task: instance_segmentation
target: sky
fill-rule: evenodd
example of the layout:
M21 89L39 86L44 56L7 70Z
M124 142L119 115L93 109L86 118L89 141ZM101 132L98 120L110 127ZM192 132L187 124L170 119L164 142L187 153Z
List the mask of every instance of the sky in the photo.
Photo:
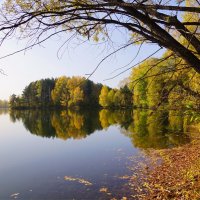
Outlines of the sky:
M87 77L86 74L90 74L95 68L107 55L113 51L113 49L104 45L97 45L92 42L88 42L78 45L76 40L71 41L68 46L64 47L59 55L63 55L58 57L57 53L67 37L67 35L63 35L60 37L55 37L50 39L41 46L36 46L29 50L4 58L0 58L0 68L4 71L6 75L0 74L0 99L7 99L13 94L20 95L25 87L31 82L44 78L54 78L65 75L66 76L83 76ZM103 81L108 78L109 78L141 61L153 52L159 48L155 45L144 45L141 49L139 54L135 60L128 66L122 70L117 70L114 74L113 71L126 65L134 58L138 51L138 46L131 45L129 48L121 50L121 51L105 60L91 77L90 79L96 83L100 83L105 84L111 87L118 87L120 81L127 77L130 74L131 70L128 71L113 79L108 81ZM8 40L0 48L0 57L4 56L15 51L25 47L27 41L19 41L15 39ZM116 41L122 41L122 35L115 38Z

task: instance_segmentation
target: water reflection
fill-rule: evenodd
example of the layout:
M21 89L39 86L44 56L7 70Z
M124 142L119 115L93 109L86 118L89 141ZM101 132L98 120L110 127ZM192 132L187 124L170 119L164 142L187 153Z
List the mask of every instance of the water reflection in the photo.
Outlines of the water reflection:
M9 111L7 108L0 108L0 115L7 114Z
M40 110L10 111L10 116L12 123L21 120L27 130L33 134L44 137L59 138L65 140L72 138L75 139L80 139L84 138L98 130L105 129L112 125L120 126L121 132L129 137L135 147L146 149L147 148L152 148L156 149L167 148L184 144L190 142L190 136L187 131L188 117L177 111L159 111L153 112L149 110L117 110L113 111L109 110L93 110L87 111L74 111L70 110L56 111Z
M96 130L101 130L102 128L98 116L98 111L95 110L91 112L75 111L67 110L59 111L37 110L15 110L17 111L12 110L10 113L11 122L15 122L21 119L25 127L25 128L33 134L44 137L52 138L56 137L61 139L66 140L70 138L76 139L80 139L84 138L92 133Z
M133 114L134 123L130 126L129 131L131 132L130 137L135 147L144 148L144 149L148 148L152 148L157 149L167 148L184 144L190 142L190 136L183 131L186 130L186 123L184 124L185 117L183 116L180 117L180 113L175 112L161 111L154 112L147 110L135 110Z
M129 129L128 128L132 122L132 110L114 110L114 111L102 109L99 113L99 117L101 124L102 128L107 128L112 125L120 125L122 128L127 129Z
M52 114L51 123L54 128L56 132L56 137L60 138L65 140L71 138L76 139L80 139L84 138L92 133L96 130L102 130L98 116L98 111L90 112L92 111L85 112L66 110L67 111L55 112Z

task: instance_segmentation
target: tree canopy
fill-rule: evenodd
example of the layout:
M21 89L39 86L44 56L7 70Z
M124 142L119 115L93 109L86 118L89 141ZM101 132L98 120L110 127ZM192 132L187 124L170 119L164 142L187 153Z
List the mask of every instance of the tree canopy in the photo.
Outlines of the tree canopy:
M102 86L101 84L96 84L91 81L86 79L82 77L69 77L63 76L56 79L43 79L36 81L30 83L23 91L22 95L18 96L14 94L10 96L10 107L15 109L26 108L39 108L60 107L64 107L66 108L80 106L98 106L99 96Z
M132 44L154 43L159 45L161 48L165 48L171 51L175 55L184 60L185 64L193 68L196 72L200 73L200 61L199 57L200 51L199 26L200 2L199 0L128 0L71 0L67 1L63 0L32 0L5 0L2 5L1 10L0 24L1 42L11 37L16 36L21 39L29 38L29 47L30 47L48 40L51 36L56 35L62 32L68 32L72 33L72 37L80 35L87 40L92 39L96 41L105 40L112 40L112 33L116 30L120 31L129 36L129 41L122 47L126 47Z

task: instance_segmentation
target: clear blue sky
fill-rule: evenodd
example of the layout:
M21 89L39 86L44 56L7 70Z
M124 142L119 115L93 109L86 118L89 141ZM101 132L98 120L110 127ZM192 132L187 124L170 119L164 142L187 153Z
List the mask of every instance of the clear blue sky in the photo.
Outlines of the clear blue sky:
M21 94L23 90L30 82L45 78L57 77L65 75L66 76L85 76L85 74L91 73L101 60L112 50L104 46L98 46L91 43L79 45L80 46L75 45L76 41L72 41L70 46L66 50L61 59L58 59L57 55L57 51L64 41L65 36L61 38L56 37L47 41L43 46L37 46L32 49L0 60L0 67L8 76L0 75L0 84L1 86L0 99L8 99L11 94ZM104 62L102 64L90 79L97 83L97 82L105 84L113 87L117 87L120 81L129 75L130 71L129 71L110 81L102 81L116 74L109 74L116 69L122 67L131 61L137 52L138 48L133 46L132 46L127 49L121 51L117 54L109 58ZM0 57L17 50L24 47L25 43L14 40L10 40L0 47ZM140 53L136 60L131 64L133 65L149 55L159 47L150 45L142 48ZM121 41L121 38L115 39Z

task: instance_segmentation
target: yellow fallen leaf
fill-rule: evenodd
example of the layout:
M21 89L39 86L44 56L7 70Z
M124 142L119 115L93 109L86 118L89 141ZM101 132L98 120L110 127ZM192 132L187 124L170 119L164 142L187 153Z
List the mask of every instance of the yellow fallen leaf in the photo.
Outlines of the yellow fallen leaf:
M102 189L101 187L99 191L102 192L108 192L108 188L104 187L102 187Z
M92 183L84 179L80 178L76 178L68 176L66 176L65 175L64 180L69 181L76 181L87 186L91 186L92 184Z

